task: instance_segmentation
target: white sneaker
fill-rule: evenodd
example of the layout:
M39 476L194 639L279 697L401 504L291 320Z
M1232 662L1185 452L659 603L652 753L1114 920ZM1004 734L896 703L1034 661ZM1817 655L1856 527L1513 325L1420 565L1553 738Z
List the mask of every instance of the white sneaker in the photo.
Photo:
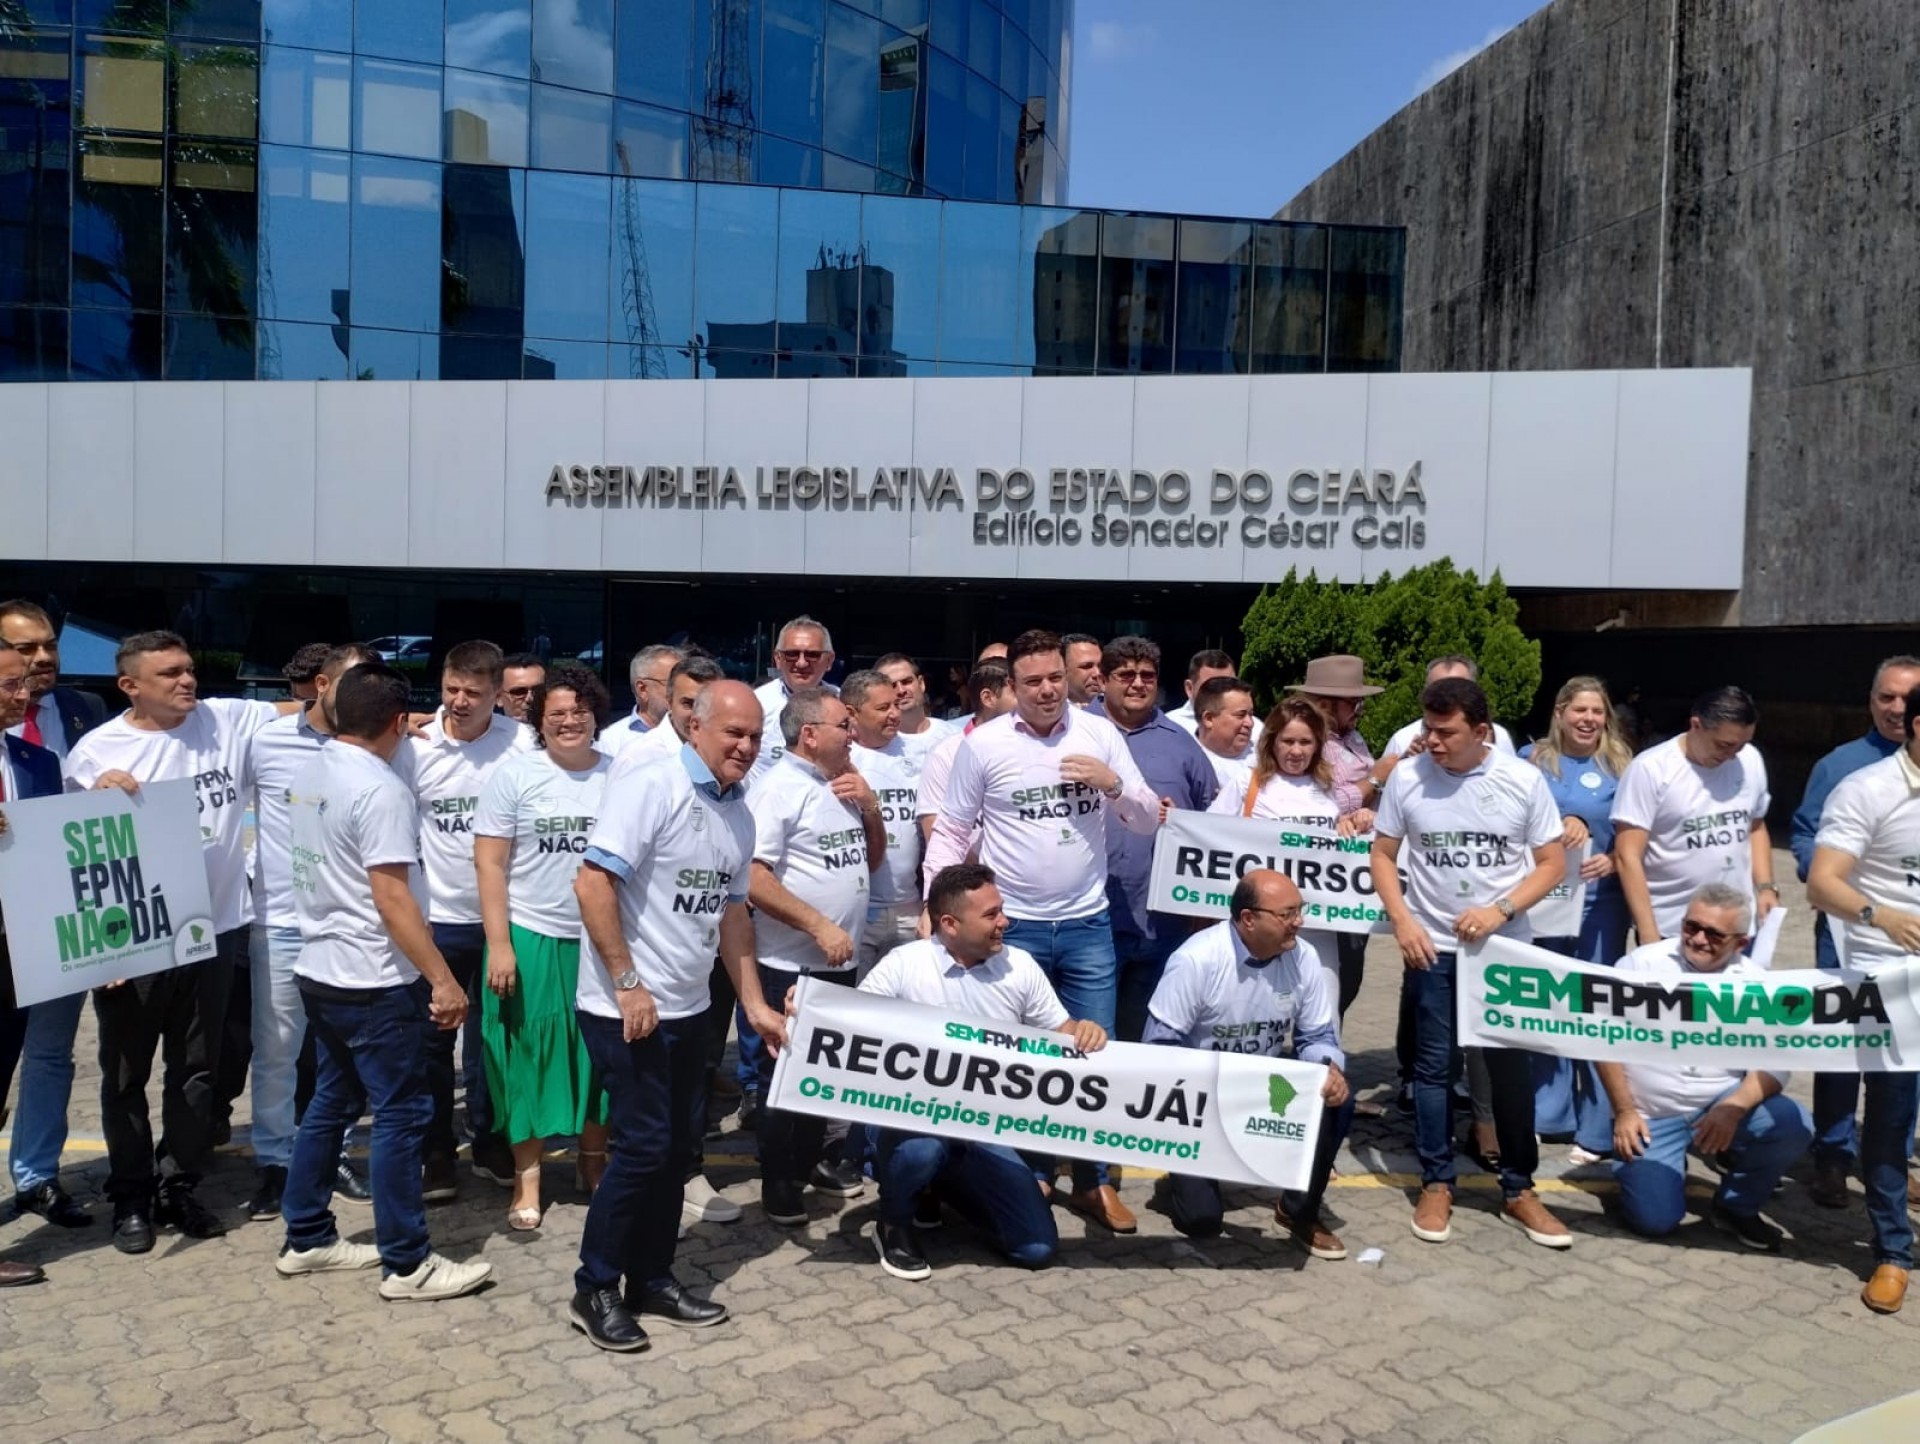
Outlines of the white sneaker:
M433 1301L461 1296L477 1290L491 1275L491 1263L482 1260L460 1263L431 1252L412 1273L405 1275L392 1274L384 1278L379 1287L380 1297L392 1301Z
M686 1223L731 1223L739 1221L743 1216L742 1207L720 1194L703 1174L697 1174L686 1183L683 1194L682 1217Z
M285 1245L275 1260L276 1271L283 1276L292 1277L319 1272L361 1270L380 1264L379 1250L371 1245L350 1242L336 1238L331 1244L300 1251Z

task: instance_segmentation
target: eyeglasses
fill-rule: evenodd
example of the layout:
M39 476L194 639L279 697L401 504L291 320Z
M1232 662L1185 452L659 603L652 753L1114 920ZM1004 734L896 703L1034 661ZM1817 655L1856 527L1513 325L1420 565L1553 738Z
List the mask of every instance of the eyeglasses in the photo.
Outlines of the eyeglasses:
M24 674L19 677L7 680L0 681L0 695L12 696L28 688L28 678Z
M778 658L789 663L797 663L802 661L817 662L823 659L826 654L823 649L783 649L776 653Z
M1158 675L1157 671L1145 670L1121 670L1108 674L1108 680L1126 685L1135 684L1149 684L1157 682Z
M1295 906L1279 910L1261 907L1250 907L1242 910L1271 915L1282 922L1297 921L1303 918L1303 906Z
M1712 947L1719 947L1740 935L1715 929L1690 919L1684 919L1679 927L1684 938L1702 937Z
M529 697L536 688L533 684L528 686L510 687L505 689L506 695L514 697Z
M544 713L543 723L566 722L574 721L591 722L595 720L595 713L590 708L575 708L571 709L549 709Z
M853 725L850 719L844 719L837 722L810 723L805 725L829 727L851 732Z

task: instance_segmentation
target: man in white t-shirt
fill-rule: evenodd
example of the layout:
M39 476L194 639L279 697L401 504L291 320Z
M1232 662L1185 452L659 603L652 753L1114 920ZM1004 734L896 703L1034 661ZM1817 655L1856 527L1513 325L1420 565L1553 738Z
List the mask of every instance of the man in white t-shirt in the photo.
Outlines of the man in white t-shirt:
M575 886L583 927L577 1002L582 1038L609 1099L610 1158L584 1225L570 1319L598 1348L631 1352L647 1345L635 1312L687 1328L715 1324L727 1317L725 1307L685 1290L671 1273L684 1193L685 1160L698 1150L708 1038L709 972L718 953L757 1033L775 1049L785 1041L783 1020L764 1005L755 962L754 925L747 907L755 825L741 788L760 745L763 713L744 683L717 680L699 692L680 755L669 764L612 772Z
M1098 1023L1072 1019L1032 957L1005 941L1009 922L992 870L976 863L949 865L930 880L927 907L934 935L903 945L884 956L860 985L861 991L1003 1023L1067 1034L1077 1049L1090 1054L1106 1046L1107 1034ZM950 1203L988 1234L1005 1257L1026 1268L1043 1268L1053 1260L1059 1240L1047 1198L1034 1187L1033 1173L1023 1156L1004 1146L882 1128L875 1130L876 1178L881 1196L874 1238L882 1268L896 1277L917 1281L931 1274L915 1227L916 1219L937 1226L940 1203Z
M967 695L974 708L970 719L936 744L927 757L919 775L916 803L923 842L929 841L943 801L954 760L966 737L981 725L1013 710L1015 698L1005 659L996 657L977 662L967 681ZM923 867L923 876L930 876Z
M433 1032L458 1030L469 1003L434 942L424 914L417 824L412 791L391 769L408 729L409 684L402 673L378 663L349 669L331 693L334 740L314 753L290 784L288 885L304 943L294 973L315 1046L315 1092L301 1120L290 1156L283 1203L287 1239L274 1265L282 1276L382 1266L381 1297L393 1301L436 1301L475 1291L492 1273L486 1261L458 1263L432 1252L422 1189L422 1154L433 1110L426 1061ZM366 1107L372 1111L370 1174L377 1243L371 1246L341 1240L330 1207L344 1134Z
M858 963L862 975L890 950L915 939L922 906L921 871L923 839L918 820L917 794L921 768L909 755L898 725L903 714L898 686L878 668L851 674L843 682L840 694L854 728L850 761L874 792L885 834L885 856L873 874L867 917L859 936Z
M725 672L718 662L703 652L690 651L669 670L667 689L667 706L660 723L618 748L609 780L637 768L676 758L690 724L694 705L701 690L711 682L724 679Z
M1783 1233L1760 1214L1788 1168L1806 1152L1813 1134L1808 1111L1782 1093L1791 1075L1784 1070L1744 1071L1682 1063L1678 1057L1670 1065L1600 1062L1597 1069L1614 1111L1614 1171L1626 1224L1636 1232L1656 1238L1673 1232L1684 1219L1688 1151L1722 1162L1722 1178L1709 1209L1709 1221L1755 1251L1779 1252ZM1685 907L1676 935L1638 947L1618 960L1616 971L1666 980L1695 976L1754 976L1762 972L1742 955L1752 930L1752 900L1743 888L1716 880L1700 887Z
M1751 695L1736 687L1721 687L1702 695L1693 703L1687 732L1636 755L1621 777L1612 806L1617 874L1640 944L1671 936L1695 891L1710 881L1746 888L1756 896L1755 924L1764 919L1778 901L1766 815L1771 803L1765 764L1752 743L1759 715Z
M838 690L824 681L835 660L831 637L824 625L804 614L785 623L777 633L773 654L776 676L754 690L762 707L767 732L749 780L758 777L783 756L785 744L778 727L778 719L790 693L801 688L820 686L831 692Z
M886 839L878 801L868 781L850 766L851 724L846 705L820 687L806 687L792 692L778 720L787 747L782 760L753 783L746 800L756 828L749 897L753 907L761 991L770 1008L781 1009L800 974L807 974L850 987L857 981L858 938L867 916L871 874L883 865ZM823 1153L827 1119L767 1108L758 1124L763 1209L770 1221L788 1226L806 1223L805 1186L848 1199L865 1192L861 1171L829 1162ZM775 1059L763 1049L758 1065L761 1096L770 1092Z
M1197 737L1200 730L1199 700L1202 689L1214 681L1237 682L1242 689L1247 685L1238 679L1234 658L1221 649L1204 649L1192 655L1184 682L1185 700L1181 706L1167 713L1168 718ZM1252 698L1249 692L1247 702L1250 725L1235 759L1251 766L1254 760L1254 751L1264 731L1262 722L1253 710Z
M470 641L451 647L443 662L440 709L395 765L414 785L434 942L467 993L470 1006L460 1040L461 1067L474 1173L510 1189L514 1172L510 1147L494 1130L479 1033L480 1001L485 941L473 855L472 824L488 779L508 757L533 747L533 732L521 722L495 710L503 677L503 655L492 642ZM457 1195L454 1034L437 1031L429 1041L435 1112L425 1154L427 1201L444 1202Z
M198 698L193 659L183 637L160 630L127 637L116 654L117 685L129 702L128 710L82 737L66 758L68 787L78 790L113 787L135 794L143 783L190 778L194 784L218 947L216 957L94 991L102 1074L102 1117L110 1168L106 1191L114 1206L114 1243L122 1253L145 1253L153 1247L155 1223L169 1223L191 1238L218 1237L225 1225L200 1204L193 1191L213 1149L213 1097L225 1016L235 968L246 966L250 904L243 832L249 739L255 730L300 704ZM164 1059L163 1134L170 1175L155 1183L155 1149L145 1092L157 1045Z
M1450 1102L1455 1064L1455 950L1435 943L1436 936L1470 945L1497 931L1524 940L1531 936L1524 916L1564 875L1563 824L1542 772L1493 747L1487 698L1477 683L1461 677L1430 682L1421 696L1428 747L1387 779L1375 820L1371 873L1377 896L1393 924L1395 940L1405 962L1414 1018L1414 1122L1423 1184L1411 1226L1417 1238L1438 1244L1449 1240L1455 1169ZM1505 1215L1542 1247L1567 1248L1572 1235L1539 1201L1531 1178L1538 1161L1531 1054L1518 1049L1484 1049L1491 1085Z
M872 668L896 685L900 709L898 734L909 769L917 777L931 752L943 741L962 730L953 723L930 716L926 710L927 696L925 678L917 662L906 654L896 652L883 655Z
M978 857L998 876L1009 916L1009 941L1033 957L1070 1011L1112 1031L1117 1007L1117 967L1106 893L1108 811L1129 831L1151 833L1158 825L1159 801L1141 775L1120 733L1111 723L1067 702L1065 654L1059 637L1037 630L1023 633L1010 644L1008 658L1016 699L1014 712L974 728L958 751L929 844L926 865L929 874L965 859L979 827ZM1138 1222L1108 1181L1105 1165L1076 1160L1069 1206L1116 1232L1133 1233ZM1044 1186L1051 1190L1052 1162L1041 1159L1035 1166Z
M1257 868L1242 875L1233 892L1228 919L1191 936L1173 953L1149 1004L1144 1042L1323 1063L1329 1071L1321 1093L1325 1107L1308 1189L1284 1194L1275 1204L1275 1220L1294 1242L1313 1257L1334 1261L1346 1259L1345 1245L1320 1221L1320 1206L1339 1148L1350 1131L1354 1105L1344 1073L1345 1056L1340 1044L1337 992L1314 949L1299 938L1304 907L1297 887L1280 872ZM1189 1237L1212 1237L1221 1232L1224 1202L1216 1180L1177 1175L1169 1179L1169 1198L1174 1226Z
M1192 696L1188 705L1195 719L1194 734L1215 774L1220 791L1243 799L1252 775L1253 731L1258 724L1251 689L1239 678L1230 676L1209 678Z
M611 722L600 732L596 741L597 750L610 757L617 756L626 746L660 727L667 718L671 697L671 674L684 655L682 650L666 644L652 644L637 651L630 660L629 679L635 703L630 713Z
M1889 967L1920 962L1920 734L1920 687L1906 696L1901 750L1842 779L1826 800L1808 874L1808 900L1839 925L1843 968L1851 973L1871 975ZM1876 1267L1861 1296L1874 1312L1893 1313L1901 1307L1913 1262L1913 1228L1907 1212L1907 1158L1920 1109L1920 1072L1864 1073L1865 1106L1859 1137L1859 1157Z

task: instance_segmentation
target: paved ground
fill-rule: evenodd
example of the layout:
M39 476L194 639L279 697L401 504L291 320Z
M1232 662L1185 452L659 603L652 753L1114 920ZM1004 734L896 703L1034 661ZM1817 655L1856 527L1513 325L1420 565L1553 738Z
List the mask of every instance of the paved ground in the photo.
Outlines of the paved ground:
M469 1177L458 1202L432 1213L439 1247L493 1260L497 1285L479 1297L431 1306L382 1305L367 1274L283 1281L270 1268L279 1229L238 1223L252 1177L244 1150L229 1150L207 1191L237 1222L228 1238L199 1244L168 1237L144 1260L119 1257L106 1243L104 1222L76 1236L23 1220L0 1225L0 1250L47 1265L50 1284L0 1294L0 1415L8 1440L604 1439L793 1440L1192 1438L1220 1431L1255 1440L1773 1441L1915 1387L1916 1318L1875 1319L1858 1306L1865 1217L1817 1211L1791 1182L1772 1213L1796 1238L1784 1260L1741 1254L1696 1220L1669 1245L1635 1241L1602 1216L1605 1170L1566 1177L1565 1147L1547 1145L1544 1191L1577 1232L1570 1254L1538 1249L1498 1218L1488 1179L1468 1179L1450 1246L1422 1245L1408 1232L1409 1137L1397 1121L1362 1121L1330 1200L1350 1249L1383 1248L1381 1265L1306 1263L1276 1238L1266 1195L1235 1191L1225 1237L1190 1245L1149 1205L1152 1181L1130 1177L1123 1190L1143 1216L1137 1238L1094 1237L1063 1211L1061 1265L1037 1276L1000 1266L958 1227L934 1239L935 1279L916 1286L884 1277L857 1231L872 1215L871 1199L817 1212L803 1233L772 1228L751 1205L742 1224L699 1227L682 1247L683 1277L731 1305L734 1321L704 1334L664 1334L640 1357L600 1356L563 1323L583 1210L562 1160L548 1170L554 1205L537 1237L507 1234L504 1191ZM1377 943L1348 1038L1363 1090L1386 1082L1398 965ZM104 1220L94 1070L84 1063L66 1181ZM750 1161L736 1150L714 1173L735 1199L758 1199ZM1792 926L1783 964L1811 962L1803 911ZM348 1230L370 1229L369 1213L346 1211Z

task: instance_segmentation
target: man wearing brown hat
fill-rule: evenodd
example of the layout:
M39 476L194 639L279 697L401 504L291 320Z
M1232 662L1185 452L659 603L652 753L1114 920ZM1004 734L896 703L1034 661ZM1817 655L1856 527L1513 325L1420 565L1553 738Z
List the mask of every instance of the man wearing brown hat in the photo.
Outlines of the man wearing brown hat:
M1380 694L1385 689L1365 682L1363 659L1346 653L1311 659L1303 682L1287 688L1311 700L1327 720L1327 735L1322 754L1332 773L1331 793L1342 817L1364 807L1369 795L1368 780L1375 759L1356 725L1366 698ZM1340 981L1339 1009L1343 1017L1359 990L1363 976L1367 934L1336 934Z

